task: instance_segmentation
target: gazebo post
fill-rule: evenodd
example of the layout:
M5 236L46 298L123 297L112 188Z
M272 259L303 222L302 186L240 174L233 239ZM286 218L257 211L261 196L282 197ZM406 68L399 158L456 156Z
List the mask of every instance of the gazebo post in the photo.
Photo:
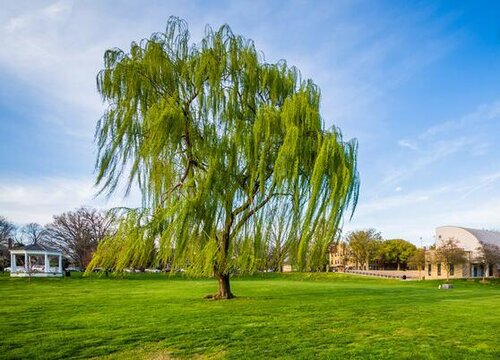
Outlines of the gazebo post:
M25 259L24 263L25 271L28 272L29 270L28 259L28 255L26 251L25 254Z
M11 272L17 272L16 261L16 255L12 253L11 254Z
M49 259L47 254L45 254L44 258L45 272L48 273L50 272L50 266Z
M58 258L58 272L61 273L62 273L62 255L59 255Z

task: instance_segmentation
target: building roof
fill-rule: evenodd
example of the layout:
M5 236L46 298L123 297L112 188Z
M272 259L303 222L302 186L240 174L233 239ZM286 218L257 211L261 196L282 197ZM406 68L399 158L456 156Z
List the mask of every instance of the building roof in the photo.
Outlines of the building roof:
M500 232L487 230L483 230L467 228L462 228L465 230L469 232L475 236L476 238L481 244L492 245L500 246Z
M489 245L500 246L500 232L487 230L483 230L454 226L444 226L436 228L437 239L442 239L453 238L459 241L465 250L474 251L480 246Z
M52 252L60 253L60 251L58 250L42 244L29 244L31 245L27 245L18 247L12 250L18 250L33 251Z

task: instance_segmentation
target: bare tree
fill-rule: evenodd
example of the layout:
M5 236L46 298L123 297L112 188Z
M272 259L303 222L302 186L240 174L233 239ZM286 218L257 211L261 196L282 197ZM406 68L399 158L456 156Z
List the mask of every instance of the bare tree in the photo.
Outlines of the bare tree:
M422 269L425 265L425 250L421 248L417 249L416 249L409 259L408 262L409 265L417 268L419 272L419 278L423 278L421 276L421 271Z
M291 224L291 217L289 216L290 206L287 204L279 208L273 208L269 213L268 218L269 228L267 237L268 239L268 249L269 268L273 269L273 271L281 272L283 270L283 266L289 254L289 240Z
M81 208L55 216L53 222L46 227L50 238L47 243L60 250L69 258L79 265L81 269L85 269L92 258L93 254L96 250L98 244L103 238L109 234L112 224L112 217L106 213L98 210L85 207Z
M21 236L25 243L31 244L35 244L45 242L47 236L47 232L45 228L41 225L37 223L31 223L24 225L21 229Z
M6 218L2 216L0 216L0 245L9 246L9 239L11 239L15 236L16 226L12 223Z
M436 249L436 257L437 261L444 264L447 277L446 280L449 281L450 266L457 264L462 264L466 262L466 254L464 250L458 246L458 242L455 238L450 238L446 240L441 240Z
M494 265L500 263L500 246L495 245L487 243L483 243L482 246L476 249L477 257L476 255L476 260L483 264L485 271L483 271L483 281L485 280L486 270L490 265Z

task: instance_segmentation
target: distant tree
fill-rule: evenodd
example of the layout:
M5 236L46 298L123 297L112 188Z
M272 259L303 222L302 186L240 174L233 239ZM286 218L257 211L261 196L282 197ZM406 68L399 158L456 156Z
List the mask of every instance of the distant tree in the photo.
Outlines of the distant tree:
M335 238L328 234L328 224L324 221L320 221L314 234L311 240L310 249L311 256L311 260L309 264L308 271L313 271L317 272L322 271L326 271L328 264L328 252L331 242L338 242Z
M24 225L21 229L21 236L24 243L31 244L44 243L47 238L47 230L41 225L37 223L31 223Z
M370 229L353 231L347 235L347 241L352 252L353 256L358 268L360 267L368 269L370 261L375 258L376 253L382 239L381 234L372 228Z
M14 238L16 230L16 226L12 223L6 218L2 216L0 216L0 245L3 245L7 247L9 246L9 240L11 240Z
M9 254L8 248L2 245L0 245L0 271L2 271L3 272L5 268L9 266L10 257Z
M412 266L417 268L419 272L419 278L421 278L421 272L426 263L425 250L426 249L418 248L413 253L409 258L408 261L408 265Z
M97 182L105 193L114 192L123 179L129 187L137 185L142 192L143 207L130 211L120 224L116 235L100 244L91 265L112 268L118 271L147 260L151 249L158 245L158 260L172 259L172 266L185 268L191 274L217 277L219 287L214 299L229 299L233 297L230 287L230 274L256 271L262 262L265 228L259 218L269 208L290 204L292 256L299 269L307 269L311 264L311 241L320 221L325 221L328 239L336 234L344 214L356 201L358 192L357 141L345 142L338 128L325 129L320 112L320 91L313 81L302 77L296 68L288 66L284 60L274 64L266 63L252 41L234 34L226 24L216 31L207 26L204 38L197 44L191 44L186 22L171 17L164 33L155 33L148 39L132 43L128 52L115 48L105 52L104 68L97 76L98 91L108 106L95 131L98 148Z
M380 249L384 241L382 238L380 239L375 239L369 243L368 252L368 256L367 265L368 267L370 263L377 263L379 259L378 254L380 253Z
M466 253L463 248L459 248L457 239L450 238L446 240L442 240L437 244L435 252L437 261L443 263L445 268L447 283L449 280L450 266L453 265L462 264L466 262Z
M269 226L267 235L263 235L268 239L268 268L278 272L282 272L284 263L288 257L290 244L291 217L289 216L291 209L288 203L284 205L285 206L270 209L269 214L266 214L265 219Z
M379 252L381 256L385 262L392 263L397 265L397 270L401 270L400 269L401 264L407 264L408 260L413 254L416 250L416 246L409 242L405 240L401 239L391 239L389 240L385 240L381 245Z
M353 260L352 250L350 248L347 242L343 241L338 243L337 248L340 253L339 255L340 257L341 264L344 270L347 269L348 266Z
M484 243L476 249L476 261L483 265L485 269L483 272L483 281L485 280L486 272L487 268L491 265L495 265L500 263L500 246L488 243Z
M82 207L72 211L54 216L52 224L47 225L47 231L49 235L47 243L51 246L60 250L66 256L78 265L81 269L85 269L89 263L100 241L110 234L113 222L112 216L102 211L86 207Z

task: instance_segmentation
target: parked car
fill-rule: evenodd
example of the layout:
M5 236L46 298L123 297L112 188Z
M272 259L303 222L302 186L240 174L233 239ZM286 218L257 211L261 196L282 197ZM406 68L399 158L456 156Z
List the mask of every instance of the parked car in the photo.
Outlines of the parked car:
M68 266L65 270L65 271L76 272L81 272L81 269L79 267L75 267L71 266L69 268Z

